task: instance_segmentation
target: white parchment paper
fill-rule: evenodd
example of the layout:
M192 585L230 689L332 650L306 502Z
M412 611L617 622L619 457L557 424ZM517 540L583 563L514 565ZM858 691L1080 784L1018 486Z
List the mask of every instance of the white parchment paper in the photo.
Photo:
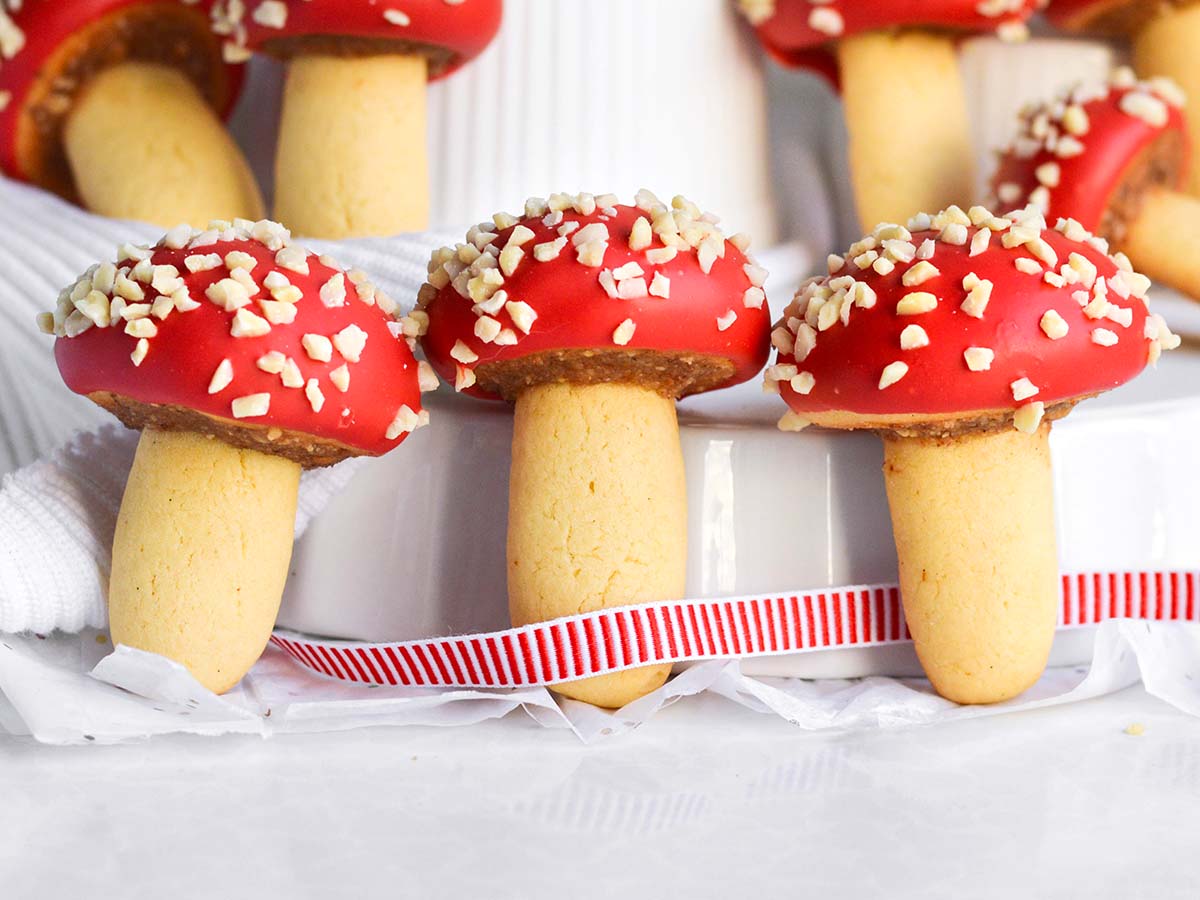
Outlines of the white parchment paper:
M104 632L48 636L0 635L0 728L50 744L113 743L178 732L205 735L244 733L268 736L283 733L345 730L380 725L464 726L522 711L547 728L570 728L584 743L613 738L652 718L660 709L706 691L763 714L778 716L805 730L858 730L923 725L1085 700L1124 689L1142 680L1149 692L1188 714L1200 716L1200 625L1109 620L1097 628L1092 663L1083 667L1052 669L1020 699L988 707L960 707L935 695L925 680L879 678L820 681L745 676L736 661L709 662L686 668L659 690L615 712L556 697L543 688L497 691L361 686L329 679L306 670L272 647L234 691L219 697L201 687L182 667L160 657L123 647L114 652Z

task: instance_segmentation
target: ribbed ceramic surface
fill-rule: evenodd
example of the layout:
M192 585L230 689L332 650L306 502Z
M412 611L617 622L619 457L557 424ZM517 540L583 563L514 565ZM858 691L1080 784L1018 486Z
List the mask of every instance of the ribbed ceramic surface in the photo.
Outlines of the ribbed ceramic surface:
M518 210L527 196L559 191L612 191L629 198L641 186L665 194L682 193L723 217L731 229L748 231L760 247L775 240L774 200L769 176L768 125L761 61L728 0L506 0L504 25L494 45L469 67L431 88L429 132L434 225L475 221L499 209Z

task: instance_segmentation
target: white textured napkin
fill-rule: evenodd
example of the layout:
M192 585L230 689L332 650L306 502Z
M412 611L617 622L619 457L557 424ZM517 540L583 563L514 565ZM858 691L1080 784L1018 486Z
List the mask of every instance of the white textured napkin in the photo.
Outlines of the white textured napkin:
M77 632L85 628L103 628L108 623L104 591L110 566L110 548L122 495L139 435L118 425L107 425L94 432L81 433L65 447L3 479L0 489L0 632ZM296 524L296 537L365 461L352 460L334 467L305 473L301 481Z

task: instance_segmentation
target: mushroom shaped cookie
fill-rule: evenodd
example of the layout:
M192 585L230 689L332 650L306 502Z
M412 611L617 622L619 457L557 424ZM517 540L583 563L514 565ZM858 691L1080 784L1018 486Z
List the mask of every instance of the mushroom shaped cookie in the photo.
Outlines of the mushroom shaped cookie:
M387 235L427 228L429 207L426 140L426 83L463 65L483 51L499 30L503 0L397 0L383 5L371 0L233 0L214 6L214 27L240 46L289 59L276 161L275 216L302 235L326 238Z
M167 656L185 665L202 684L219 693L233 687L259 657L272 631L290 561L299 477L303 468L330 465L351 456L384 454L428 420L419 400L422 375L392 315L393 303L358 272L344 273L331 259L309 255L276 222L216 222L203 234L176 228L154 247L122 246L115 262L93 267L60 295L56 311L41 316L40 327L57 336L55 355L65 383L142 433L117 522L108 600L113 641Z
M747 240L722 236L715 219L681 197L668 206L643 190L635 207L620 205L613 195L563 194L528 201L523 218L501 214L469 231L466 243L436 251L409 325L436 371L467 394L515 401L508 534L508 588L511 618L518 625L581 612L684 596L687 543L686 493L675 406L677 398L746 381L760 371L769 353L770 320L762 285L767 274L746 255ZM663 684L671 667L656 665L558 686L559 693L606 707L619 707Z
M1050 231L1032 210L1002 218L979 207L918 216L905 227L884 225L829 262L830 275L804 284L772 335L778 361L767 370L767 387L778 390L791 409L779 425L786 430L813 424L834 428L876 430L884 438L886 482L898 554L904 611L923 667L940 694L961 703L990 703L1013 697L1037 681L1047 659L1055 626L1059 594L1049 435L1051 421L1066 415L1077 402L1127 382L1179 341L1147 307L1148 280L1072 221Z
M215 218L262 215L262 201L248 166L217 115L231 107L241 83L240 68L223 63L220 42L210 33L204 8L181 0L27 0L0 6L0 165L8 175L32 182L105 216L154 222L168 227L183 221L199 226Z
M1189 97L1200 98L1200 66L1196 65L1197 49L1200 45L1200 5L1192 0L1163 0L1156 2L1141 0L1053 0L1045 13L1052 23L1067 31L1108 36L1128 37L1132 42L1134 67L1143 78L1166 77L1178 83ZM1187 121L1191 144L1200 143L1200 118L1192 116ZM1200 195L1200 171L1192 169L1186 188L1189 194Z
M1026 35L1024 22L1037 6L1036 0L932 0L739 0L741 9L772 56L786 65L825 68L831 52L835 54L849 136L849 158L860 223L866 228L880 222L902 221L915 209L939 208L971 198L974 188L974 159L965 94L954 45L955 33L993 31L1016 38Z
M1195 262L1200 254L1200 200L1180 192L1190 155L1182 111L1183 95L1173 83L1163 79L1138 83L1130 69L1118 69L1109 84L1075 87L1051 103L1024 110L1016 140L1002 153L992 186L995 197L1003 207L1033 205L1049 218L1072 218L1125 252L1140 272L1200 299L1200 271Z

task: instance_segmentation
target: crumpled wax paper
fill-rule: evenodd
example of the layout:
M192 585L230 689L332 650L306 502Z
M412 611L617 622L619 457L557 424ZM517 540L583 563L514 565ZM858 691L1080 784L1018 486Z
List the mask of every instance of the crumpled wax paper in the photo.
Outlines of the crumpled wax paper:
M662 688L616 712L557 697L543 687L500 691L364 686L330 679L306 669L272 646L238 687L221 697L202 688L182 667L161 657L124 647L113 650L104 632L48 636L0 635L0 728L50 744L129 741L166 733L271 735L301 732L334 731L378 725L465 726L522 710L545 728L570 728L585 744L620 735L653 718L659 710L707 690L761 714L776 715L805 730L860 730L930 724L1086 700L1143 682L1147 691L1190 715L1200 715L1200 624L1111 620L1096 627L1093 658L1089 666L1052 669L1021 698L991 706L959 706L936 695L924 679L873 678L817 681L746 676L737 661L708 661L685 668Z

